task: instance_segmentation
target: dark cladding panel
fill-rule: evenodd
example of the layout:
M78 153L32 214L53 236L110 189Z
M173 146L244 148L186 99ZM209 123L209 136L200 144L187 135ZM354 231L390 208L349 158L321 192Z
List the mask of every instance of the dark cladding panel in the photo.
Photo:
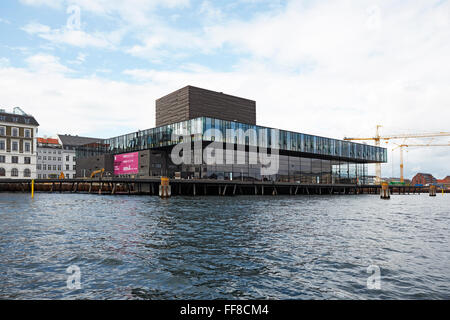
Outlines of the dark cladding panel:
M185 87L180 89L161 98L156 100L156 125L157 127L178 122L184 121L189 119L189 87Z
M256 124L256 102L252 100L246 99L217 92L194 87L190 87L189 96L190 105L189 112L190 119L201 117L207 117L250 124Z
M156 101L156 126L166 125L200 117L208 117L250 124L256 124L256 103L255 101L195 87L187 86L157 100Z

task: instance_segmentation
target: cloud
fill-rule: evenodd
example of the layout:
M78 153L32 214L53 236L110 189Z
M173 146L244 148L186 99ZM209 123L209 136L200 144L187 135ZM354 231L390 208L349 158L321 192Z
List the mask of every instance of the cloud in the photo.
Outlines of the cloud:
M28 65L29 69L35 72L40 75L45 74L61 74L73 72L74 71L63 65L59 62L59 58L51 55L45 54L37 54L29 57L25 60Z
M4 57L0 57L0 68L2 68L6 67L10 65L10 61L9 59Z
M33 35L35 34L42 38L47 40L55 44L67 44L72 46L81 47L113 48L117 40L114 34L108 34L100 32L88 33L81 30L75 30L66 28L56 29L52 29L48 26L37 23L31 23L21 28L26 32Z

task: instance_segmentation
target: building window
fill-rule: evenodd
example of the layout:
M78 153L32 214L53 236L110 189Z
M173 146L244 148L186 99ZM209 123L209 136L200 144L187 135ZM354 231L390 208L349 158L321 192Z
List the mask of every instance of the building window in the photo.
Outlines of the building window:
M43 170L46 171L47 169L47 165L45 164L43 164Z
M19 157L17 156L12 156L11 159L12 157L12 161L10 162L17 164L19 163Z
M24 163L27 164L31 164L31 158L29 157L24 157Z
M41 160L42 157L40 156L38 156L38 160Z
M69 160L69 156L66 156L66 160L68 163Z
M24 142L24 148L25 152L31 152L31 143L29 142Z
M67 164L66 166L66 170L69 170L69 165Z
M37 164L37 169L40 170L41 170L42 166L41 164Z
M38 179L41 179L42 175L40 174L38 174Z
M76 162L76 157L74 156L73 158L73 162Z
M61 165L58 165L58 171L61 171L62 167Z
M56 171L57 170L57 166L55 165L53 165L53 170Z
M43 156L43 160L47 160L47 157L45 156Z
M13 177L17 177L19 176L19 172L17 168L13 168L11 171L11 176Z
M5 177L6 175L6 170L4 168L0 168L0 177Z
M19 143L16 141L12 141L12 151L18 152L19 148Z
M14 137L18 137L19 135L19 129L14 127L13 129L12 127L12 136Z
M76 171L76 167L77 166L73 165L72 170L75 171Z
M5 163L6 161L6 157L4 156L0 156L0 163Z
M31 131L30 129L26 129L25 128L24 133L25 138L31 138Z
M47 177L47 175L45 174L43 174L43 178L46 179Z
M61 161L62 160L61 157L58 157L58 161Z
M6 145L5 140L0 140L0 150L4 151L6 149Z
M24 177L31 177L31 170L27 168L24 170Z
M0 136L6 136L6 127L2 126L0 128Z

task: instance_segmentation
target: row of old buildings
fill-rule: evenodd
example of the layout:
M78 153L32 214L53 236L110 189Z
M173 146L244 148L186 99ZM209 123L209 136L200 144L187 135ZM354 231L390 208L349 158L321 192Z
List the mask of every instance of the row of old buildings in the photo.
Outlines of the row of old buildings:
M76 178L76 148L100 139L62 134L58 134L55 138L39 137L39 124L33 116L16 107L11 112L0 108L0 179L37 179L58 178L63 175L66 178Z

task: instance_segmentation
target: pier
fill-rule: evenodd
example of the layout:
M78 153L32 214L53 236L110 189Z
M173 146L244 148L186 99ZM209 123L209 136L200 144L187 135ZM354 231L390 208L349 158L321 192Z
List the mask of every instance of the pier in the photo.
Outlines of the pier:
M369 194L379 195L382 187L381 185L328 184L304 184L288 182L256 181L247 181L192 179L175 179L169 181L172 196L225 196L248 195L269 195L273 196L280 195L336 195ZM61 193L85 193L109 195L149 195L158 196L161 183L161 178L140 179L122 178L104 178L102 179L40 179L34 180L34 192ZM16 192L31 193L33 185L31 180L0 180L0 192ZM389 185L390 195L410 195L424 193L429 193L429 187ZM440 194L443 190L437 190ZM448 189L443 191L447 193Z

